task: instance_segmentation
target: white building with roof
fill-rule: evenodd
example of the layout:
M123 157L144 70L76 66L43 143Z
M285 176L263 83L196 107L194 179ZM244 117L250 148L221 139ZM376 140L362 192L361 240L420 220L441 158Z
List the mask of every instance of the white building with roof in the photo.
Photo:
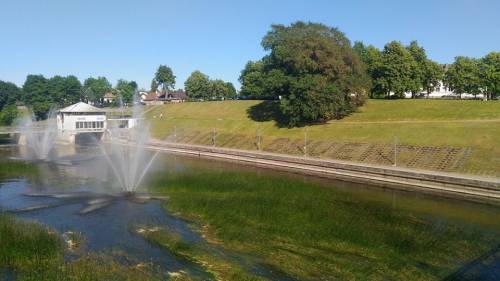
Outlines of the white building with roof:
M90 135L94 135L99 139L101 138L107 127L107 123L106 112L98 108L83 102L79 102L69 106L58 111L57 118L57 128L60 139L74 143L76 139L77 135L83 134Z

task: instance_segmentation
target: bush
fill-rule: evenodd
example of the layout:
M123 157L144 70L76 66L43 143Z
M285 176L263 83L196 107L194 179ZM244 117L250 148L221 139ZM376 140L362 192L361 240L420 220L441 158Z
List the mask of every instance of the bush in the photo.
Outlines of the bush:
M18 111L16 106L14 105L8 105L7 107L6 105L0 113L0 124L3 125L7 125L7 126L11 125L18 116Z

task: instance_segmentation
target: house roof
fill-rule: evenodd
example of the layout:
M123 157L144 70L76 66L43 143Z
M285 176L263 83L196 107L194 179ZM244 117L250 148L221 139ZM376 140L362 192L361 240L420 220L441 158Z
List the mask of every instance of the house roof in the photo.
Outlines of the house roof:
M71 105L60 110L58 111L61 112L103 112L102 110L98 108L83 102L78 102L78 103Z
M144 100L149 101L156 100L158 98L158 94L157 96L156 92L151 92L149 93L148 93Z
M168 98L172 99L176 99L183 100L187 99L187 95L185 91L181 90L179 90L172 92L168 93Z
M104 94L104 98L115 98L115 94L112 93L112 92L108 92Z

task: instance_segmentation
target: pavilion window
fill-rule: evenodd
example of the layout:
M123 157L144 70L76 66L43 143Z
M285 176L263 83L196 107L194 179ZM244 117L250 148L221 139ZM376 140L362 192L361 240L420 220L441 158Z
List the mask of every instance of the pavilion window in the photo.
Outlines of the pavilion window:
M92 128L96 128L96 122L92 122Z

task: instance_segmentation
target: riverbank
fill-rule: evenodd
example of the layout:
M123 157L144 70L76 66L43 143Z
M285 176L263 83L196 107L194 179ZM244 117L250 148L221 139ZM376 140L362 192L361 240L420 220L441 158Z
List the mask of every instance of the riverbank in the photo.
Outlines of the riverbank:
M362 164L331 160L327 160L259 152L174 143L165 141L153 140L146 148L154 150L202 157L215 158L240 162L258 166L290 171L298 173L338 179L355 182L371 184L383 187L423 192L453 198L457 198L486 203L500 204L500 179L447 173L407 169L403 168Z

